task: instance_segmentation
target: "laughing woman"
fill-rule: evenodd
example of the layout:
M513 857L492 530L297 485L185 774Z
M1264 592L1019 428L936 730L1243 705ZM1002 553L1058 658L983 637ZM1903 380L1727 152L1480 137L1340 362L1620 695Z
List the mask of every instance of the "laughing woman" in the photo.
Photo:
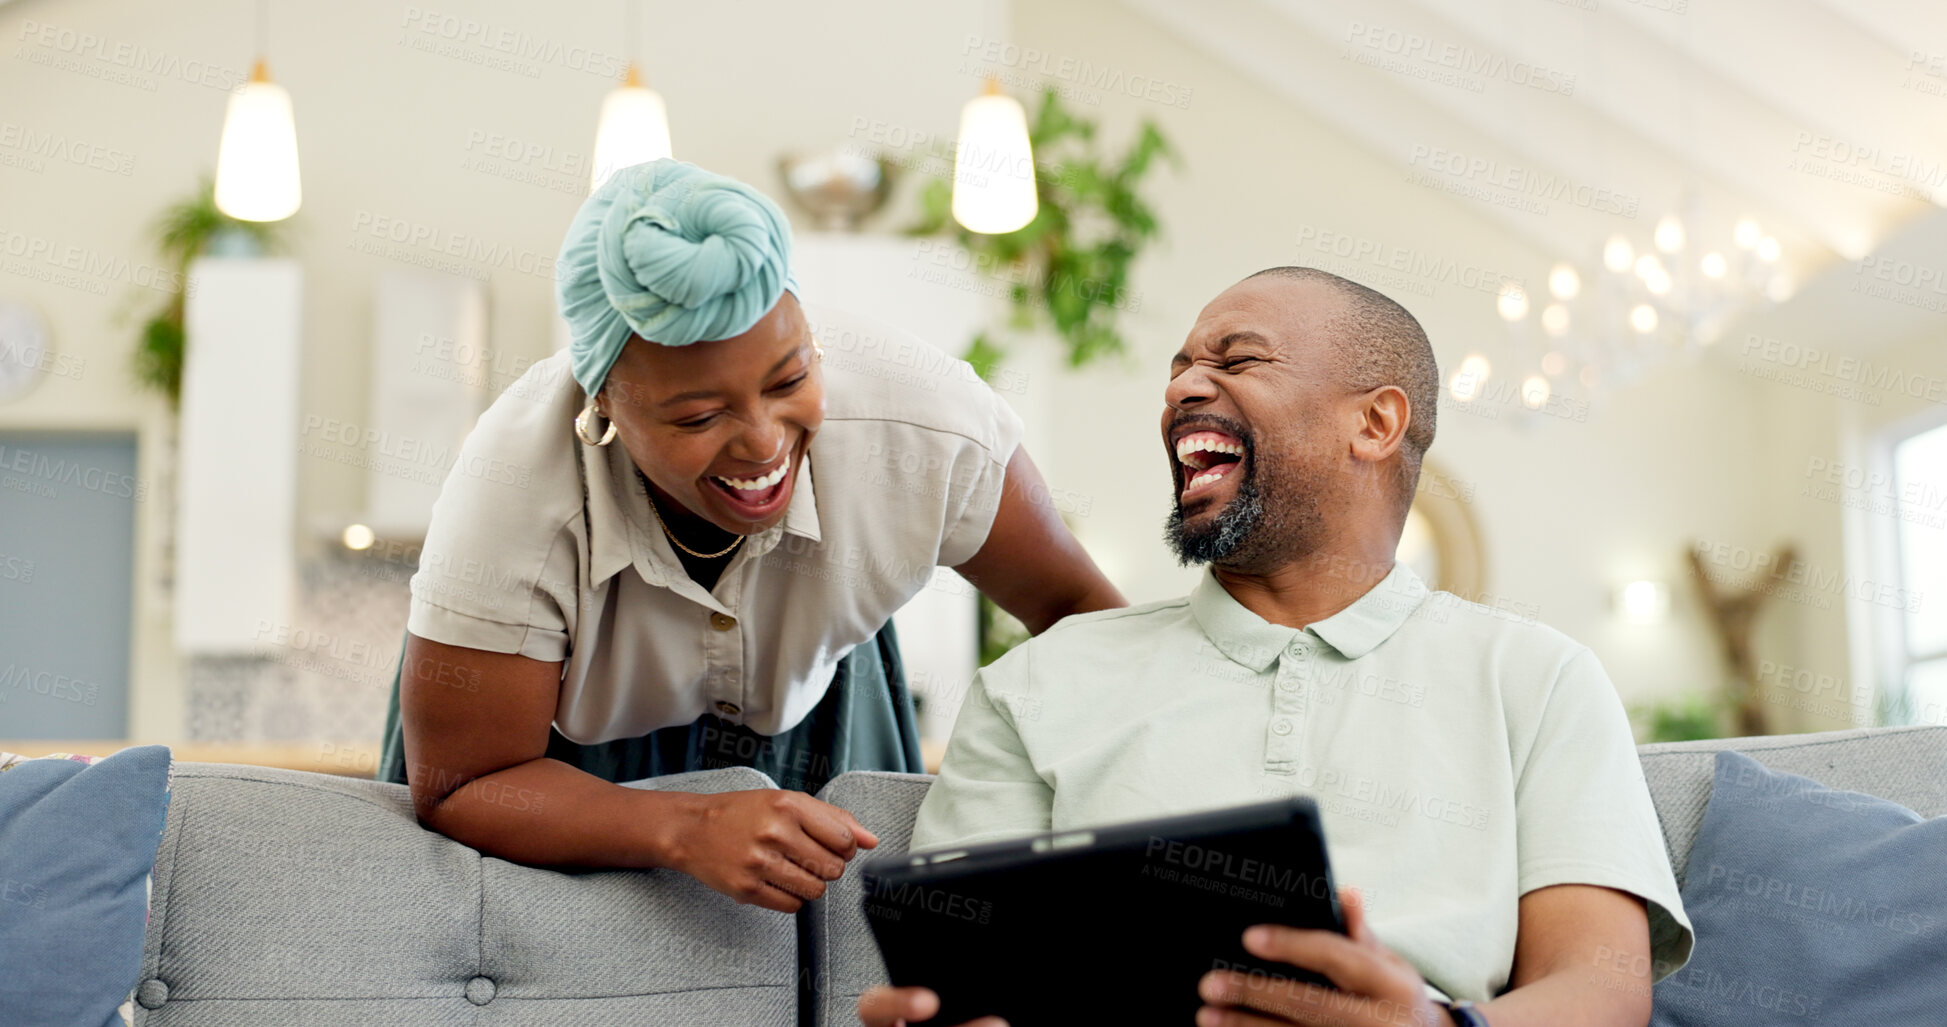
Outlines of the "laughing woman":
M533 865L676 868L741 901L793 912L877 840L848 814L809 795L844 770L922 771L914 718L889 617L946 565L1038 632L1068 614L1125 605L1049 506L1014 413L961 365L883 328L800 304L789 264L790 228L777 206L746 185L673 160L624 168L587 199L573 221L557 262L558 302L573 334L569 351L539 362L480 417L437 501L412 590L408 634L379 776L409 785L422 823L485 853ZM730 765L755 766L784 788L707 795L623 788L617 782ZM844 361L826 361L820 338L849 340Z

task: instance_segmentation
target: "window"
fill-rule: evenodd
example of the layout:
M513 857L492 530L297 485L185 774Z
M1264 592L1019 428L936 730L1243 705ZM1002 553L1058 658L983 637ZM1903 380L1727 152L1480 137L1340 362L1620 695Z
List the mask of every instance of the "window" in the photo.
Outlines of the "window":
M1889 707L1889 723L1947 723L1947 424L1940 424L1894 441L1891 452L1893 487L1898 509L1896 541L1902 616L1898 620L1898 644L1893 646L1887 681L1898 691Z

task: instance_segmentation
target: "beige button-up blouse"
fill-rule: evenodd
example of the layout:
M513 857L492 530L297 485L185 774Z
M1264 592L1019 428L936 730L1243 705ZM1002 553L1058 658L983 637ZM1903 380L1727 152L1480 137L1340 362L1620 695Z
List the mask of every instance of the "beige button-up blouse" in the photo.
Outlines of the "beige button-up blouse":
M794 727L822 697L840 658L875 634L901 605L933 580L936 567L959 566L983 546L997 508L1006 466L1022 436L1021 420L961 361L882 323L805 304L807 319L823 347L827 413L802 465L783 522L745 541L710 591L690 579L651 516L645 491L623 446L589 447L574 435L571 421L586 400L563 352L536 363L481 415L441 490L412 586L409 631L428 640L564 664L554 727L573 742L590 745L692 721L707 710L768 735Z

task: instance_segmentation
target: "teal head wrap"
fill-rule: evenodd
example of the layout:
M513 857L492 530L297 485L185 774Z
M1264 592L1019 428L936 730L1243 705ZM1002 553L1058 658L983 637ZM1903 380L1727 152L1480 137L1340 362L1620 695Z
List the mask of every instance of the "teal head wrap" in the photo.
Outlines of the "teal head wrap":
M657 344L676 346L731 337L747 331L771 310L785 290L798 291L789 269L791 235L787 219L775 203L746 184L670 158L621 168L586 199L572 222L556 262L558 306L571 329L571 369L587 395L596 394L632 333Z

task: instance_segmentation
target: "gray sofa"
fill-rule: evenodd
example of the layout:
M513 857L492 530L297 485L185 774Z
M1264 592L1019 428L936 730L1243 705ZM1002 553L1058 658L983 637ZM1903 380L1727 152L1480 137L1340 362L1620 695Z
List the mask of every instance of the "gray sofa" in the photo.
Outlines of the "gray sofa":
M884 973L862 919L857 875L850 873L796 918L735 903L681 874L665 871L560 874L490 858L416 825L403 786L273 769L180 762L157 866L134 1023L148 1027L228 1027L232 1025L814 1025L855 1023L855 998ZM1934 726L1645 746L1640 754L1680 881L1709 795L1714 751L1734 747L1775 768L1900 802L1929 817L1947 813L1947 727ZM881 852L902 851L930 777L856 772L834 779L820 796L851 811L882 839ZM753 770L727 769L641 782L634 786L709 792L771 785Z

